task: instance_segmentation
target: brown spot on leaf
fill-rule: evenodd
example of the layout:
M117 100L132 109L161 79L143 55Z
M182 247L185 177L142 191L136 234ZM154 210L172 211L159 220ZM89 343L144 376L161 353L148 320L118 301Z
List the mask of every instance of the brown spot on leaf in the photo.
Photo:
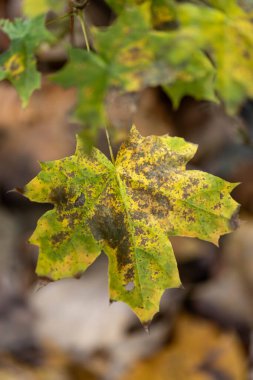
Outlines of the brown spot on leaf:
M138 237L138 235L143 235L144 233L144 231L142 227L135 227L135 233Z
M142 246L146 246L146 245L149 240L146 235L142 235L144 236L141 236L141 244Z
M131 265L130 269L129 267L126 273L125 278L129 280L133 280L134 278L134 269Z
M116 249L116 253L118 269L119 271L127 265L132 263L131 254L130 256L131 246L129 236L129 232L125 224L124 213L117 213L109 209L105 206L100 206L96 211L94 215L88 222L90 228L93 235L95 239L99 241L104 240L111 248Z
M200 183L199 179L193 178L195 179L192 179L191 183L193 183L191 184L195 186L199 185L199 181Z
M183 188L183 193L182 195L183 199L187 199L189 196L191 192L191 186L192 185L188 184L184 187Z
M63 208L66 211L73 209L74 204L70 202L70 199L73 198L75 192L74 189L70 188L67 189L67 188L63 186L59 186L57 187L51 191L50 197L50 201L55 204L57 208L58 208L61 212Z
M85 195L82 193L76 200L74 204L75 207L80 207L84 205L85 201Z
M221 209L221 205L222 204L218 203L212 208L215 210Z
M60 186L57 187L51 191L49 198L54 204L58 205L63 204L68 202L66 190L64 187Z
M68 221L68 225L70 228L74 228L76 224L80 224L81 215L80 214L78 211L74 211L76 212L69 213L65 215L66 216L62 218L64 219L65 217Z
M53 245L58 245L62 243L64 241L68 235L68 234L69 233L61 231L63 232L60 232L52 236L51 240Z
M148 214L146 212L142 211L137 211L133 213L132 212L132 216L134 220L138 220L138 221L142 220L146 220L148 216Z

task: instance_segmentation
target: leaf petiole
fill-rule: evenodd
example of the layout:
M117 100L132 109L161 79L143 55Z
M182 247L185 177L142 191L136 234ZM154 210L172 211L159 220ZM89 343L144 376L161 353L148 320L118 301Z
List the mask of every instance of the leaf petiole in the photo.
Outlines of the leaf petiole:
M82 11L81 9L77 11L77 15L82 28L83 33L87 49L88 52L90 52L90 46L87 33L85 22L85 19L83 9ZM113 153L112 147L108 130L107 126L105 124L105 127L104 127L108 145L109 150L111 159L113 164L115 165L115 161Z
M110 140L110 138L107 126L105 124L105 131L108 144L108 146L110 154L111 159L113 164L115 165L115 161L113 153L112 146Z
M77 14L83 33L86 46L88 53L90 50L90 46L87 33L85 23L85 19L83 10L79 10L78 9Z

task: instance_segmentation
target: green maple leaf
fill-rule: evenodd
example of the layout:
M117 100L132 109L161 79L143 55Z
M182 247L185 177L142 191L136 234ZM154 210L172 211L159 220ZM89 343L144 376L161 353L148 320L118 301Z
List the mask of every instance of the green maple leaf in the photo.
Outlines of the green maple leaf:
M236 217L238 205L229 194L237 184L232 184L210 174L195 170L186 170L186 164L195 154L197 146L177 137L161 136L142 137L133 126L128 140L121 146L114 164L94 147L90 155L86 154L80 140L74 155L60 160L41 164L42 171L27 185L25 195L33 201L54 203L54 208L42 216L30 241L41 248L36 271L38 275L50 277L55 280L85 271L103 249L109 260L110 299L127 302L143 323L150 321L159 308L159 302L162 294L166 288L180 286L180 280L176 262L169 237L177 235L200 238L217 244L220 236L230 232L236 227Z
M44 15L30 20L15 19L12 23L8 20L0 20L0 28L9 36L11 43L7 52L3 53L0 57L0 80L8 79L15 87L22 101L22 105L26 106L30 97L34 90L40 88L41 76L36 67L35 53L40 44L43 42L52 40L51 34L45 29L44 22Z
M231 113L235 113L246 97L253 97L253 27L251 19L251 15L238 6L235 0L226 1L218 0L208 0L209 6L196 6L192 4L178 5L178 15L181 27L192 36L192 43L195 44L196 48L203 49L208 53L214 63L216 70L216 75L215 88L220 98L224 100L227 110Z

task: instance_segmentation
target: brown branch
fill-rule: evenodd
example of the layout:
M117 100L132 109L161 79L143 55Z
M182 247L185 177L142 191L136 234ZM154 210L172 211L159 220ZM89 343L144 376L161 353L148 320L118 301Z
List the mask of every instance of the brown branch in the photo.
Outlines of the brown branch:
M69 5L70 21L69 27L70 31L70 41L72 46L75 46L75 36L74 29L75 25L74 12L73 14L74 8L72 0L70 0L68 1Z

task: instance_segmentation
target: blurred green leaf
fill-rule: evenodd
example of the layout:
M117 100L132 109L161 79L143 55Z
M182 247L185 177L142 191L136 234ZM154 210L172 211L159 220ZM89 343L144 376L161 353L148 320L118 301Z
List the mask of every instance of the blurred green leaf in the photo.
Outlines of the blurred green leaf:
M198 6L190 4L183 4L178 7L178 15L182 30L183 29L191 35L193 44L200 49L206 51L216 69L216 75L215 88L219 96L224 102L229 113L235 113L243 101L248 97L253 97L253 26L251 20L251 16L238 6L235 1L218 1L210 0L209 3L217 8L205 6Z
M196 52L192 57L190 61L186 66L183 71L178 73L177 78L172 84L163 87L165 91L170 97L173 103L173 105L176 109L178 107L182 98L187 95L191 96L198 100L207 100L215 102L219 102L215 94L214 90L215 70L211 63L207 58L207 57L200 52Z
M176 43L185 36L187 44L191 45L192 49L186 48L188 63L185 71L179 70L179 74L174 83L166 88L172 99L175 106L185 94L192 95L198 99L202 98L217 101L215 92L224 103L229 113L235 113L246 98L253 96L253 30L251 14L247 13L252 8L253 0L209 0L201 1L194 5L186 1L182 4L167 0L148 1L128 0L107 0L108 3L120 17L126 8L146 6L151 26L166 29L166 25L172 27L166 32L168 39L177 34L174 41L176 45L174 52L170 48L171 60L173 54L178 58L185 53L182 43ZM203 68L198 60L194 69L194 57L192 61L192 53L195 49L194 56L201 52L202 56ZM211 62L207 70L207 58ZM213 79L215 69L217 74Z
M188 63L188 57L194 54L195 46L189 43L189 37L183 33L179 36L174 32L157 31L153 30L150 20L149 8L146 3L141 6L126 8L112 25L104 30L93 28L93 41L96 53L90 53L77 49L72 49L69 62L63 69L52 77L55 82L66 87L76 87L78 94L77 107L75 115L86 127L83 133L90 148L99 128L103 126L106 122L105 100L109 91L114 88L126 92L136 92L146 87L172 83L176 80L178 75Z
M40 87L40 74L37 70L36 65L35 53L40 44L43 42L52 40L52 35L45 29L44 22L44 16L40 16L31 20L16 19L12 23L8 20L0 20L0 27L9 37L11 41L8 51L4 53L0 56L0 80L7 79L14 85L22 101L22 105L26 106L30 97L34 90Z
M125 8L128 8L139 5L146 5L149 10L150 18L152 20L152 24L156 27L163 25L163 28L174 19L176 15L176 5L175 0L106 0L109 6L119 15L120 13L124 12Z
M79 49L71 49L69 57L69 63L60 71L52 77L53 81L60 84L65 88L74 87L77 89L77 104L75 114L78 120L83 122L86 127L82 134L88 148L89 150L97 136L98 131L106 122L104 103L106 95L109 77L108 68L106 63L103 59L93 52L89 52Z

